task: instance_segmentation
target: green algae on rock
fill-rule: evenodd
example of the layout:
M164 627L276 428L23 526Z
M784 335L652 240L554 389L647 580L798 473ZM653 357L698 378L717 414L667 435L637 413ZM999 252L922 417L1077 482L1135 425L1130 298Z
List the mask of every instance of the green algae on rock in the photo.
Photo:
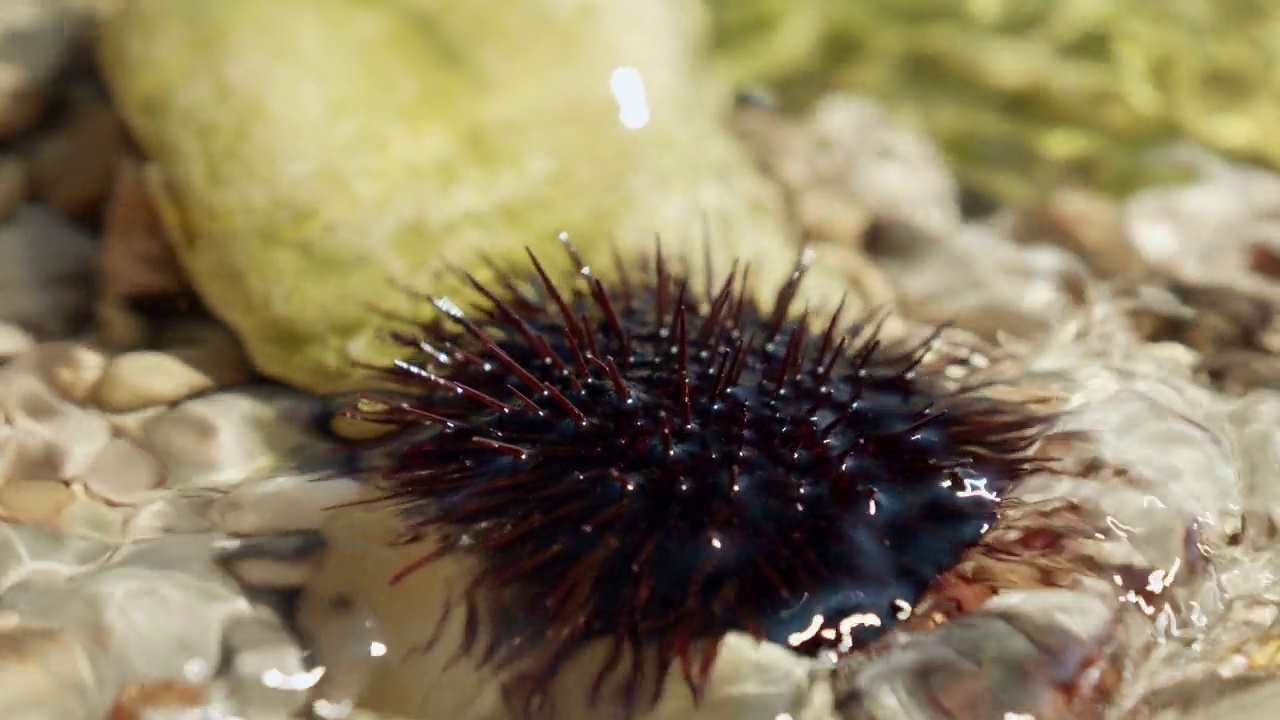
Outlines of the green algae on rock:
M414 308L397 283L438 293L436 272L445 261L469 266L481 251L504 258L528 245L543 251L564 230L585 251L608 242L651 244L658 231L676 248L693 244L705 219L718 256L751 258L758 282L780 284L795 257L778 191L763 177L724 126L731 90L700 67L705 22L701 1L505 0L499 13L487 4L419 0L127 0L103 21L100 55L112 94L144 152L159 166L162 183L153 183L180 259L205 303L238 332L255 364L267 375L320 392L352 385L351 356L377 361L391 350L378 341L385 324L368 305L401 312ZM644 83L645 108L620 112L616 85Z
M1022 203L1065 179L1120 193L1176 174L1168 164L1153 161L1149 149L1185 136L1219 151L1280 166L1280 146L1272 140L1280 131L1280 74L1272 70L1280 61L1280 4L1258 0L1153 2L1010 0L710 0L720 61L738 80L776 84L784 100L801 104L833 87L869 94L922 126L938 139L966 181L997 198Z

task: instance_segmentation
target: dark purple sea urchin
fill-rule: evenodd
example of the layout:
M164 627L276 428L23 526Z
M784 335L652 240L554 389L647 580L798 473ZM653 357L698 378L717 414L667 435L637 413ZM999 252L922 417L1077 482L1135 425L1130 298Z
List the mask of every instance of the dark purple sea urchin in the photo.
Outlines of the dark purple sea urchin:
M704 688L721 637L736 629L807 652L855 650L886 631L991 526L1001 494L1034 466L1027 452L1045 427L1045 418L972 391L948 391L939 370L921 366L928 343L898 352L887 350L868 321L841 327L838 310L821 333L789 310L804 273L800 266L769 308L758 306L738 268L695 300L688 278L656 255L643 270L617 268L617 289L607 288L570 250L580 272L572 284L558 284L532 254L529 274L504 272L491 288L463 274L485 301L465 312L439 298L440 317L397 337L414 355L385 370L405 391L366 394L356 415L400 429L378 481L401 511L408 538L429 532L444 539L440 549L404 570L402 576L447 553L472 553L481 559L481 571L467 591L467 652L479 649L485 662L521 669L507 687L531 709L567 658L591 640L612 640L612 651L594 680L593 700L609 676L619 674L629 713L643 679L661 678L676 663L696 698ZM489 641L478 643L479 592L502 600L489 618Z

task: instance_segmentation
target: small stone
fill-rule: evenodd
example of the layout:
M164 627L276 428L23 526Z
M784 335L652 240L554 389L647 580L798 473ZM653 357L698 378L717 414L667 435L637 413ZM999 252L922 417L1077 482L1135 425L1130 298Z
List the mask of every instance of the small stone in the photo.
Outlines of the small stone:
M1259 274L1272 279L1280 280L1280 242L1268 242L1258 241L1251 245L1249 251L1249 263L1250 269Z
M36 345L35 339L27 332L19 326L5 322L0 322L0 364L31 351Z
M112 662L127 678L136 680L179 676L185 663L199 661L216 667L221 651L223 625L231 618L249 610L240 594L200 568L177 570L155 568L132 564L125 560L75 577L69 589L97 615L109 631L101 641Z
M126 158L118 164L105 212L103 247L101 261L106 295L117 298L180 293L186 288L186 281L172 248L166 238L160 218L146 190L143 163L135 158Z
M32 627L27 626L0 631L0 717L28 720L87 718L103 717L106 708L97 685L93 663L73 636L64 630L52 627ZM38 715L31 712L38 708Z
M115 545L125 542L127 537L137 537L132 531L133 508L111 506L97 497L90 496L81 484L69 486L74 499L62 512L53 524L69 536L95 540Z
M39 374L50 386L66 399L79 403L85 402L102 377L108 361L101 351L81 343L70 341L55 341L40 345L24 356L20 362Z
M42 480L21 480L9 482L0 487L0 517L8 521L29 524L52 524L65 508L71 504L75 497L69 487L63 482Z
M136 440L142 438L145 432L145 426L151 420L167 411L167 406L154 406L128 412L108 415L108 421L116 435Z
M333 508L358 499L361 485L347 477L322 480L304 474L269 478L259 482L247 483L216 499L208 513L211 520L220 531L233 535L244 535L305 530L319 528Z
M122 124L112 108L104 100L93 100L73 110L69 119L38 139L29 159L32 188L35 197L52 207L74 218L89 218L100 206L111 187L116 163L126 148L126 135Z
M96 405L110 412L128 412L152 406L171 404L196 394L216 387L216 382L205 373L173 355L159 351L139 350L117 356L109 364L95 393Z
M56 527L0 523L0 591L0 608L21 613L26 622L32 622L37 612L51 610L50 604L39 600L32 602L29 593L23 594L17 590L34 586L49 587L42 578L64 579L92 567L102 566L118 549L114 544L98 539L69 534ZM73 602L78 602L79 598L68 598Z
M27 167L22 160L12 157L0 157L0 224L9 219L27 197L29 186L29 175Z
M69 480L83 472L111 439L110 424L100 415L64 400L36 375L19 367L0 368L0 415L6 422L0 422L0 479L46 479Z
M163 483L164 478L163 471L158 460L136 444L124 438L114 438L103 450L81 478L87 488L100 497L115 503L126 504L144 497Z
M0 139L9 139L29 129L39 121L49 101L49 84L63 65L77 28L66 3L49 0L6 0L0 6Z
M67 337L76 331L88 317L91 303L97 245L84 231L53 211L33 203L26 203L7 222L0 225L0 320L18 324L39 338Z
M143 445L160 459L167 473L169 487L223 487L239 485L249 478L278 472L283 465L293 465L305 452L327 447L312 431L306 420L314 402L297 393L269 387L257 387L206 395L190 399L146 423Z

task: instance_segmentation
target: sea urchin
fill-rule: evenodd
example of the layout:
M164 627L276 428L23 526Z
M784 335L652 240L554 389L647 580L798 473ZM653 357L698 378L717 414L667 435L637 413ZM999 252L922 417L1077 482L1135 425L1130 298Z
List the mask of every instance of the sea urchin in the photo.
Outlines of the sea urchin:
M428 533L442 540L439 549L404 569L400 577L448 553L471 553L480 559L479 573L466 591L467 632L463 653L480 646L484 662L521 669L507 684L530 711L568 657L590 641L611 641L612 650L590 689L595 701L606 678L619 673L630 713L642 678L656 678L655 693L675 663L697 699L703 691L721 637L736 629L807 652L855 650L886 631L991 526L1002 493L1033 467L1027 452L1044 428L1044 418L970 390L949 389L941 374L922 365L929 343L891 353L867 320L842 327L837 310L822 332L790 309L803 275L801 264L770 307L758 306L737 266L695 300L687 275L664 261L660 249L642 270L617 267L617 289L609 290L570 249L579 271L571 285L557 283L532 254L529 274L503 273L491 288L462 273L484 300L465 312L443 298L434 300L442 315L394 338L413 349L413 355L385 369L404 392L365 394L355 414L399 429L377 481L402 514L408 539ZM478 644L478 593L502 599L488 618L490 640Z

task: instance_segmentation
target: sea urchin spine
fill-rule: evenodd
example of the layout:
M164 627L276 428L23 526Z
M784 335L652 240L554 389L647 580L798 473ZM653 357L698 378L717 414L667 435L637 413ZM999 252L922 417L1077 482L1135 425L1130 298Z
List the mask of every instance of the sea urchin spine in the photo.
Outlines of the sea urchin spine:
M821 332L790 309L804 272L800 265L769 308L758 306L737 267L695 300L687 276L664 261L660 249L642 271L617 267L617 290L610 291L569 249L579 272L571 286L558 284L531 253L528 275L500 272L492 288L462 274L484 300L465 312L443 298L433 301L443 314L396 338L414 353L382 371L401 384L403 393L368 393L355 414L400 430L377 480L402 514L407 537L440 537L440 548L404 570L402 576L448 553L474 553L482 568L466 591L467 632L463 653L481 647L483 661L514 672L507 687L531 713L564 662L589 641L611 642L611 651L589 689L594 702L607 678L618 674L626 713L633 713L642 679L652 680L655 701L675 663L696 699L703 691L721 638L735 629L809 653L853 651L883 633L991 527L1001 495L1034 466L1027 453L1045 428L1045 418L972 391L956 391L923 364L929 343L892 353L867 321L841 327L838 309ZM489 641L477 643L480 592L501 601L488 618Z

